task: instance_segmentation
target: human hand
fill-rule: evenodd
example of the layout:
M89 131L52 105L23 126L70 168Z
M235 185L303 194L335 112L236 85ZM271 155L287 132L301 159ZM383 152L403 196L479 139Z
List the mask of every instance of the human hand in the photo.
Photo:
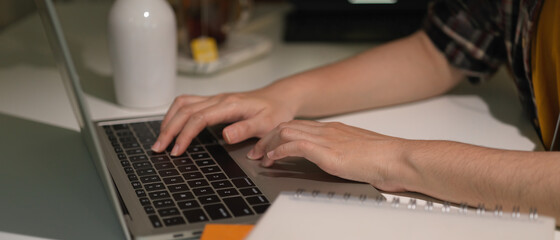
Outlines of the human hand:
M261 159L263 166L269 167L276 161L286 157L304 157L328 173L342 178L369 183L378 188L387 191L403 191L404 187L392 179L390 175L395 175L397 165L404 162L405 158L403 149L407 140L383 135L366 130L338 123L325 123L301 120L294 120L289 122L281 123L268 134L262 138L248 154L249 159Z
M152 149L157 152L163 151L173 140L176 137L174 146L170 154L176 156L182 154L186 149L194 138L206 127L220 123L236 122L223 129L223 134L225 141L231 144L240 142L252 137L262 137L280 123L293 119L294 115L286 102L276 100L258 91L252 92L222 94L208 97L202 96L183 95L176 98L162 121L160 134Z

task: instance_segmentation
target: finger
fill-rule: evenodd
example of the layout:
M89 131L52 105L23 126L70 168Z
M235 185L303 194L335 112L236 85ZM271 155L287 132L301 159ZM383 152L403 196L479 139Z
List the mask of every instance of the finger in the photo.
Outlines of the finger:
M200 102L209 98L207 97L188 95L181 95L183 96L176 97L167 112L162 121L161 125L160 130L162 130L166 127L168 123L175 114L182 108L189 105Z
M247 157L251 159L261 159L261 157L263 161L268 161L267 159L266 152L277 147L278 146L287 142L294 141L303 140L321 144L320 143L325 142L319 136L312 133L307 132L305 128L301 129L289 127L280 127L271 133L271 136L261 139L262 141L257 142L253 150L249 152ZM297 125L294 127L302 127Z
M310 141L304 140L297 140L295 141L291 141L281 145L272 150L267 153L267 161L263 161L262 165L266 167L273 165L274 161L288 157L301 157L305 158L314 163L321 168L327 172L333 174L333 168L329 164L328 160L333 158L333 152L328 148L314 143Z
M239 106L240 105L223 103L214 105L192 114L186 122L184 126L175 141L175 145L170 155L177 156L184 152L191 142L205 127L216 124L226 122L236 121L243 117L243 112L238 110Z
M156 141L152 147L152 150L159 152L163 151L173 140L181 131L186 123L189 119L193 113L199 112L201 110L210 107L216 103L213 101L203 101L194 103L179 109L175 111L175 115L171 117L165 127L162 128L158 137Z
M241 142L248 139L252 137L261 137L271 130L274 126L265 127L271 124L265 121L260 117L254 117L234 123L228 126L223 130L222 135L224 136L224 140L229 144L233 144Z

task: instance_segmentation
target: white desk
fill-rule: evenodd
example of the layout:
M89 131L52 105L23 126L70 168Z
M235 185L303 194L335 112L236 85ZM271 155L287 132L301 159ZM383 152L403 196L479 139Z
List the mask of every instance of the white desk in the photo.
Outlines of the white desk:
M49 238L82 239L117 239L123 237L78 133L78 127L69 104L38 16L34 14L0 33L0 160L0 231ZM542 149L537 136L530 124L524 117L513 86L503 70L489 84L475 86L465 83L443 96L411 104L327 118L324 121L337 121L399 137L429 139L447 139L493 147L524 150ZM279 78L307 69L351 56L372 46L368 44L286 44L281 41L281 11L273 11L247 27L245 31L255 32L271 38L275 44L272 52L267 56L220 73L208 76L195 76L179 75L177 93L208 95L226 91L242 91L262 87ZM92 114L95 120L157 114L163 114L167 107L144 110L122 108L115 104L105 35L106 17L109 7L106 3L98 4L67 4L58 6L59 13L74 59L79 70ZM555 239L560 239L558 231Z

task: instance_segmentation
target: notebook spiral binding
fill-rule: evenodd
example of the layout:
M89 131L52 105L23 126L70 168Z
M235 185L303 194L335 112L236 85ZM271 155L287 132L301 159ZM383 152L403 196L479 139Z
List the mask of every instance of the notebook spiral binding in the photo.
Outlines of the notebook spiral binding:
M345 193L341 195L333 192L322 193L315 190L308 192L302 189L297 189L292 196L296 199L308 199L320 201L336 201L345 202L351 204L364 204L381 207L389 207L397 209L402 209L431 212L440 211L443 213L450 214L454 213L458 214L483 216L502 217L506 216L510 214L512 219L527 219L531 221L539 220L539 216L536 208L531 208L528 214L522 214L520 211L520 207L514 206L511 212L505 213L501 205L497 205L492 211L488 211L484 204L478 204L475 209L464 203L459 204L458 209L454 209L450 202L443 202L441 207L436 207L432 201L427 201L423 206L419 206L416 199L410 199L408 204L401 204L401 201L399 197L394 197L390 202L381 196L374 198L369 198L365 195L353 196L349 193Z

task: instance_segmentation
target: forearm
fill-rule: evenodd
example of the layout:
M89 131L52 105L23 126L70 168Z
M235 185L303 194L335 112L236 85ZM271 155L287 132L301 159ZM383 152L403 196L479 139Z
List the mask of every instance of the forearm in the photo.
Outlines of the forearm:
M560 223L560 152L532 152L500 150L447 141L411 141L407 143L406 164L397 165L389 172L405 174L391 178L400 183L406 190L419 192L455 203L465 202L472 206L482 203L489 207L501 204L505 209L510 209L514 206L520 206L522 211L527 211L532 207L537 208L540 213L553 216Z
M423 32L419 32L411 36L383 45L348 59L280 80L263 90L269 95L283 97L293 105L297 116L316 117L396 104L425 98L440 94L455 86L462 77L460 73L449 65L444 57L435 47Z

